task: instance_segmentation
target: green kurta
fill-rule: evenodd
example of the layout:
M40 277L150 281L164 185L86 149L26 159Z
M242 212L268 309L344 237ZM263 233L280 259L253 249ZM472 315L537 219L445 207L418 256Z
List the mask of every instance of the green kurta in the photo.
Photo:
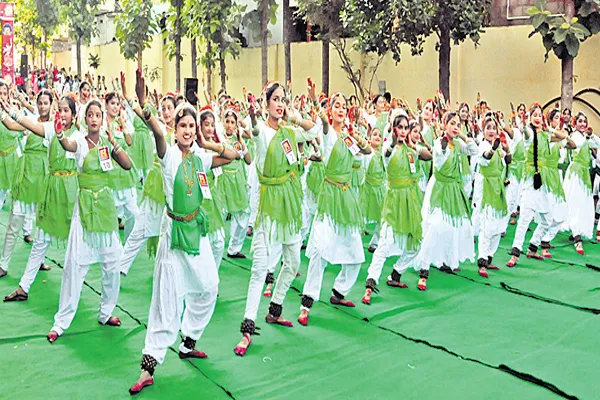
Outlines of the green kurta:
M19 157L16 151L19 145L18 143L18 139L21 133L20 131L11 131L2 123L0 123L0 190L10 190L13 185L16 170Z
M31 206L29 212L33 213L36 206L41 196L44 178L48 171L48 149L44 144L43 138L30 132L27 139L23 155L18 161L12 190L13 196L13 200L18 201Z
M561 146L559 143L555 143L555 145L551 148L546 161L548 167L545 175L546 179L545 183L548 191L561 200L566 201L566 198L562 183L560 178L561 170L559 167L560 153Z
M132 188L135 188L138 180L138 176L136 170L136 166L132 159L130 170L125 170L115 162L113 162L113 169L109 174L109 180L110 188L116 191ZM129 155L131 151L129 145L127 145L125 138L120 136L117 132L122 132L123 129L118 120L116 119L111 122L116 142L120 145L123 150Z
M361 188L359 198L359 204L365 215L367 222L380 222L384 196L386 191L385 178L385 168L382 155L380 150L374 152L370 162L366 173L365 182Z
M433 147L434 137L434 129L432 125L430 125L427 131L423 133L423 138L428 145L432 148ZM426 179L428 181L431 175L432 168L433 162L431 161L423 161L421 164L422 169Z
M325 164L321 161L312 161L308 169L307 182L307 186L308 190L312 193L315 199L317 199L324 179L325 171Z
M585 188L588 195L592 195L592 186L591 179L589 171L591 163L591 157L589 144L586 142L579 150L579 152L574 156L572 161L567 172L567 177L577 176Z
M136 115L133 122L135 132L132 136L132 145L128 150L131 159L138 169L142 171L146 174L153 167L154 161L154 142L153 133L148 128L142 119Z
M457 226L461 221L470 217L470 207L469 200L466 195L459 169L459 163L460 145L458 139L454 139L454 145L451 149L449 143L446 152L450 153L444 164L438 168L434 168L435 183L432 189L430 203L430 212L436 209L440 209L450 224Z
M523 140L520 140L517 144L512 155L512 160L508 167L509 176L513 175L518 182L522 182L525 165L526 159L526 154Z
M334 145L328 160L325 172L325 176L317 203L317 216L321 219L326 216L331 219L337 231L343 231L349 229L362 229L364 226L364 217L360 209L356 196L350 187L350 183L355 159L345 143L343 137L339 137ZM336 132L329 133L336 135Z
M351 188L355 190L360 190L360 189L364 183L366 174L364 169L363 164L361 159L354 158L352 165L351 179L350 184Z
M421 211L423 200L423 194L418 183L422 173L416 152L402 143L396 147L387 166L388 189L385 195L382 214L382 221L391 227L395 235L406 236L408 249L414 250L420 245L422 238L422 216ZM415 172L410 171L410 156L414 162Z
M222 175L217 178L214 175L214 170L211 170L207 175L210 191L211 189L212 199L203 199L202 207L210 223L208 227L208 234L212 234L224 228L225 226L221 212L219 209L218 204L223 204L223 200L221 199L220 194L216 189L216 181L220 180Z
M74 155L67 157L67 153L63 148L58 139L54 136L50 142L49 161L49 174L45 176L40 201L38 205L37 216L37 226L46 233L57 239L67 239L69 233L73 211L77 195L78 186L77 163ZM75 131L75 126L73 124L72 128L64 132L65 137L71 137Z

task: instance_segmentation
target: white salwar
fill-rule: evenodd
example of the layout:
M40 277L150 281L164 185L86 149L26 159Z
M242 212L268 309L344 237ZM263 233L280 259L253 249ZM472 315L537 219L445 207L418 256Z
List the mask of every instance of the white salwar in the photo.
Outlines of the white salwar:
M200 338L211 318L216 304L219 280L217 270L208 237L201 237L199 245L200 255L190 255L181 250L171 250L172 219L165 212L163 216L153 282L153 287L145 345L142 353L152 356L159 364L163 362L168 348L176 342L180 328L183 335L196 341ZM181 149L176 145L169 148L161 161L165 193L167 204L172 210L174 181L182 159ZM202 160L203 172L210 170L212 163L212 156L205 153L196 153ZM185 354L195 350L186 348L182 342L178 349Z
M430 265L440 267L445 264L454 270L458 269L459 263L467 260L474 261L474 245L473 241L474 235L471 221L468 216L458 221L452 222L450 217L438 208L431 210L430 205L431 193L437 181L433 173L425 194L422 211L423 221L423 239L417 261L419 270L424 269L429 269ZM448 159L450 153L449 149L443 150L441 144L441 139L436 139L433 148L433 168L440 169ZM475 157L479 151L477 145L473 140L469 140L465 143L459 139L460 148L456 150Z

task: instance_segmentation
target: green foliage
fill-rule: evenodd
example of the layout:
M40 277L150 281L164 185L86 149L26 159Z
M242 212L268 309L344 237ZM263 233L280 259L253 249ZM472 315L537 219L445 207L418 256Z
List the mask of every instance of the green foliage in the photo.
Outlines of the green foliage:
M98 10L98 6L101 4L101 0L60 0L61 4L65 9L71 37L76 40L80 40L83 44L88 45L93 35L97 34L97 28L95 25L95 17Z
M373 52L382 55L390 51L395 61L399 62L401 58L401 43L410 45L412 55L420 55L423 51L423 45L428 36L435 33L439 39L441 30L448 30L452 41L457 45L469 38L477 45L491 4L491 0L453 0L441 1L419 0L391 0L387 2L383 2L376 0L348 0L341 14L342 20L345 28L357 33L356 49L365 53Z
M184 10L184 14L188 16L186 22L188 34L192 37L196 37L201 45L204 45L204 51L198 61L202 65L206 68L214 68L218 59L224 59L226 55L231 55L234 59L240 55L241 45L240 40L233 36L240 24L246 7L231 0L205 0L200 2L191 0L186 2Z
M340 38L348 34L347 30L341 20L341 16L345 6L346 0L297 0L299 13L304 16L314 25L318 25L321 29L317 38L323 40L332 40Z
M35 0L16 0L15 19L15 31L19 33L15 37L16 42L20 45L25 46L39 47L43 33L41 26L38 25L36 21L37 17L37 10Z
M142 69L143 75L145 77L151 81L149 82L154 82L160 79L161 77L161 68L159 67L151 67L147 65L144 65Z
M90 53L88 63L90 68L94 69L98 69L100 65L100 56L96 54L96 55Z
M37 13L35 21L42 29L47 36L52 35L56 29L60 24L60 10L61 6L58 0L35 0L36 7Z
M529 37L539 34L541 35L543 44L546 50L545 56L545 60L547 60L551 51L560 59L567 57L575 58L578 54L580 45L584 41L591 36L600 32L600 13L598 7L600 4L600 0L580 0L574 2L575 8L575 16L569 21L563 16L552 16L551 12L545 9L545 1L538 0L534 6L527 10L527 14L530 15L532 25L534 30L530 33Z
M121 52L126 59L137 59L139 53L150 46L154 34L158 32L158 24L157 17L153 11L152 6L152 0L122 0L122 12L116 16L115 20L116 24L116 36L119 41Z
M259 41L261 38L261 32L260 23L263 6L261 0L255 0L257 5L256 9L249 12L244 15L242 21L243 25L249 27L255 41ZM276 13L279 6L275 0L269 0L269 24L274 25L276 22ZM272 37L270 30L268 33L268 38Z

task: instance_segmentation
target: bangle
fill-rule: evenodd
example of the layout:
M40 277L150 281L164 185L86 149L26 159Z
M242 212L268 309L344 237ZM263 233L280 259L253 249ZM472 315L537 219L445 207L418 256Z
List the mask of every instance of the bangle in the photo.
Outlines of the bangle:
M62 141L64 138L64 133L60 132L61 133L57 133L56 136L59 141Z
M222 156L224 153L226 149L225 144L221 143L220 144L221 148L220 151L218 151L219 156Z

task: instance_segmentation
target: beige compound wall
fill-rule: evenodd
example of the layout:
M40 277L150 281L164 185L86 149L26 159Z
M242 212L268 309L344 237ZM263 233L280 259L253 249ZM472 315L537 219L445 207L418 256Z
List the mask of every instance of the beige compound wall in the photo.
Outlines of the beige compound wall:
M478 92L495 108L508 111L510 101L529 104L535 101L543 103L560 94L560 61L553 55L544 63L544 49L539 36L527 37L531 30L530 26L488 27L477 48L469 41L452 47L451 60L451 100L474 103ZM389 57L385 58L379 68L373 81L372 91L378 91L378 81L385 81L387 90L397 97L404 95L413 103L417 97L425 98L432 96L437 88L438 64L434 37L427 41L422 56L411 57L409 48L403 48L403 60L397 64ZM227 59L227 90L234 96L241 96L243 86L257 93L261 88L260 48L245 48L237 60ZM306 78L310 75L320 88L321 72L321 42L291 44L293 93L304 92ZM575 63L575 91L589 87L600 88L600 71L596 62L600 49L600 34L583 43ZM136 66L135 62L125 61L119 53L118 43L88 48L87 53L100 54L102 61L96 74L116 77L121 70L125 72L128 79L132 82ZM162 39L157 37L150 48L144 51L144 64L161 67L162 81L149 84L160 91L173 90L175 86L175 63L162 56ZM353 94L353 88L340 66L339 57L332 46L330 54L330 90ZM284 81L284 50L282 45L274 45L269 47L269 79ZM190 46L188 39L182 42L183 61L181 65L181 77L191 77ZM75 51L53 54L53 64L76 68ZM589 95L585 97L600 109L600 98ZM361 66L361 56L354 52L351 57L357 66ZM219 88L219 78L217 70L213 77L213 87ZM599 124L599 119L592 118L593 123ZM369 75L368 67L365 73Z

